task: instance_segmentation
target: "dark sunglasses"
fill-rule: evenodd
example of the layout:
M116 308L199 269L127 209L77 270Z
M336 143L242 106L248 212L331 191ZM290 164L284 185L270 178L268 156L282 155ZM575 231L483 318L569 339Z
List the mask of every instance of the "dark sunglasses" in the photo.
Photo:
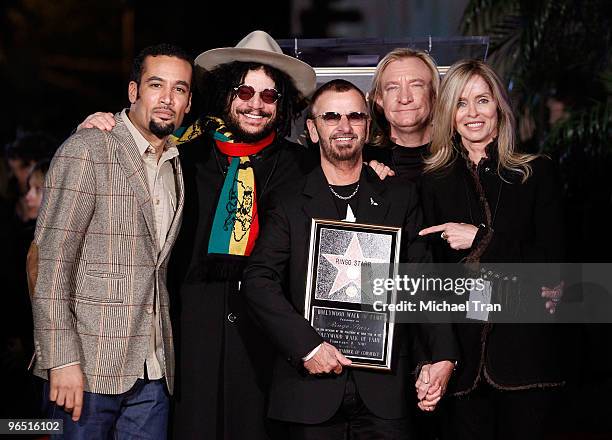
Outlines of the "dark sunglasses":
M368 114L361 112L351 112L347 114L342 114L335 112L326 112L319 115L315 116L315 118L321 118L327 125L331 126L335 126L339 124L342 118L342 116L346 116L349 123L356 126L364 125L369 118Z
M237 97L244 101L249 101L257 93L253 87L245 84L239 86L234 88ZM276 102L282 95L275 89L271 88L272 89L265 89L259 92L261 100L267 104L272 104Z

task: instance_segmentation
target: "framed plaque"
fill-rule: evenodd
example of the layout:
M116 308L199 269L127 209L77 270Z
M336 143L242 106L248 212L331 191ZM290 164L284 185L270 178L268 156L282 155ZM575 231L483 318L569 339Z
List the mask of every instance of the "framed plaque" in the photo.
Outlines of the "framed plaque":
M353 361L352 367L390 370L393 345L394 321L393 312L375 310L375 302L387 304L395 302L396 290L387 291L383 294L374 295L373 279L396 278L402 228L367 224L351 223L333 220L313 219L311 227L309 259L305 303L305 317L323 338L342 352L345 356Z

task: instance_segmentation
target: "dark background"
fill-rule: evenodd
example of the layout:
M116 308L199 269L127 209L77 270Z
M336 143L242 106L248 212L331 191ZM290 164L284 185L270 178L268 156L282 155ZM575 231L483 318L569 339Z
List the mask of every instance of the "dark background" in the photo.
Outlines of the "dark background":
M557 163L566 206L566 237L568 260L578 262L612 262L612 159L610 137L612 129L611 2L607 0L329 0L161 2L157 1L2 0L0 7L0 84L2 107L0 114L0 146L12 141L23 131L42 130L52 134L59 145L85 116L96 111L117 111L127 105L127 81L132 58L142 47L161 42L177 43L196 55L209 48L234 46L244 35L258 28L277 38L373 37L384 38L472 35L490 36L489 61L505 79L513 99L523 150L548 153ZM581 337L584 342L576 372L581 378L572 389L568 415L579 415L578 426L591 427L610 424L612 380L612 352L609 326L590 326ZM4 402L24 391L15 383ZM2 370L23 371L23 364L3 365ZM24 292L14 292L2 286L0 295L28 295ZM606 433L600 437L580 436L571 438L609 438ZM3 184L0 163L0 191ZM11 383L13 376L1 378Z
M245 35L255 29L265 30L276 38L372 37L385 38L472 35L487 35L491 40L488 58L505 80L512 93L524 150L549 153L558 163L568 209L568 253L574 261L608 261L612 237L607 231L612 220L612 186L608 171L612 165L610 139L612 128L612 72L610 66L612 16L610 0L351 0L224 1L212 2L108 0L100 1L55 0L3 0L0 10L0 81L4 100L0 128L0 146L12 141L21 130L44 130L53 134L60 144L85 116L95 111L117 111L126 105L128 72L132 58L144 46L161 42L177 43L196 55L207 49L234 45Z
M95 1L57 0L3 0L0 12L0 79L6 101L0 129L0 144L14 139L16 130L44 129L54 133L59 140L65 139L78 122L90 113L101 110L114 112L126 105L127 79L132 58L142 47L160 42L176 43L186 48L195 56L207 49L234 45L245 35L255 29L265 30L275 38L306 37L355 37L428 36L414 27L413 20L423 27L423 14L431 15L429 2L415 1L357 2L337 1L222 1L190 2L177 0L172 2L111 0ZM447 3L441 14L450 24L432 16L430 33L435 36L457 35L464 1L431 1L431 5ZM396 17L394 27L383 26L388 17ZM379 16L370 15L374 9Z

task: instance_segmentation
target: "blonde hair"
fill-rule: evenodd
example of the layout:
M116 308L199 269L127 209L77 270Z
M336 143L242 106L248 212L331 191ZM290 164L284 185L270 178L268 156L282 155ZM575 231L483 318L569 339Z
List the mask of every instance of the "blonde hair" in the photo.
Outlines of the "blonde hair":
M427 67L430 71L432 78L430 88L432 102L436 101L440 84L440 78L436 63L430 55L422 51L406 48L397 48L390 52L378 63L372 82L371 90L368 94L368 106L373 122L369 144L377 146L387 145L391 143L390 136L390 126L384 114L384 109L375 102L382 97L382 75L390 63L409 58L416 58L424 62Z
M531 174L532 170L529 164L537 155L517 153L515 143L515 120L508 95L500 79L493 69L483 62L476 60L462 60L453 64L444 77L439 90L439 99L435 102L433 121L432 141L430 149L430 155L426 161L425 172L434 172L448 167L456 160L458 150L463 146L455 144L454 138L456 134L455 121L457 107L461 94L469 80L475 76L479 76L486 82L490 89L497 105L498 121L497 151L498 155L498 173L501 178L503 169L522 175L521 181L525 182Z

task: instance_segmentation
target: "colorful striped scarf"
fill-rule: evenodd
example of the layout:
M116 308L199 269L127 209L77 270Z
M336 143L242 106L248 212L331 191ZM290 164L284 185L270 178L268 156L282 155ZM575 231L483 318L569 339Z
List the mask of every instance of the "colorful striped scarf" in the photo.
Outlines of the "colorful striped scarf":
M273 142L276 133L271 134L259 142L247 144L235 142L232 134L221 119L213 117L206 117L198 120L190 126L175 133L175 143L180 144L194 139L203 134L208 134L212 136L219 151L228 157L229 165L216 209L211 230L208 247L208 254L214 254L247 256L251 253L259 232L259 226L257 210L257 200L254 173L249 156L258 153Z

